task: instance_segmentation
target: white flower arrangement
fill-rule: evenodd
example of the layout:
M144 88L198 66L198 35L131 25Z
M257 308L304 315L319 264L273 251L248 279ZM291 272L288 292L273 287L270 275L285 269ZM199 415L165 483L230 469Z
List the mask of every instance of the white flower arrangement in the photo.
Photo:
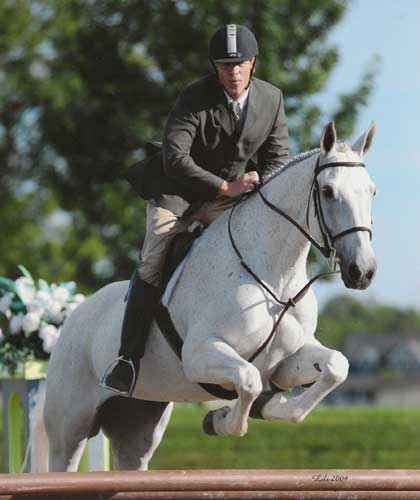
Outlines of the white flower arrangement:
M7 278L0 278L0 365L13 375L19 364L35 359L47 360L60 334L60 329L65 320L78 305L85 300L85 295L76 292L76 283L70 282L55 284L48 284L45 280L39 279L36 283L27 269L22 266L18 266L23 275L14 281Z

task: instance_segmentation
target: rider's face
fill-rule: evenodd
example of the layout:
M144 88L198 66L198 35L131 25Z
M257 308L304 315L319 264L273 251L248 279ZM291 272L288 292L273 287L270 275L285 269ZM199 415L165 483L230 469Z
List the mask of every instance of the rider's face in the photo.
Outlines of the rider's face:
M255 58L239 63L216 63L215 65L219 80L232 99L236 100L243 94L249 83L250 78Z

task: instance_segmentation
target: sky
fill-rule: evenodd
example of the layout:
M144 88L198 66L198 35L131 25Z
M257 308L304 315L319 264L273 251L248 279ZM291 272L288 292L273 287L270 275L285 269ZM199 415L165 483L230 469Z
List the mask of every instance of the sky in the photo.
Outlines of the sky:
M351 295L361 300L370 299L404 308L413 307L420 310L420 81L420 0L354 0L342 21L330 35L330 40L338 46L341 59L320 98L327 110L332 109L338 95L354 88L376 53L381 59L379 73L376 78L376 85L367 105L360 114L354 136L346 139L351 143L365 131L373 119L376 123L377 130L372 147L365 157L366 166L378 189L373 208L373 244L378 266L377 275L367 291L348 291L338 277L333 285L316 285L315 290L321 306L330 296L340 293Z

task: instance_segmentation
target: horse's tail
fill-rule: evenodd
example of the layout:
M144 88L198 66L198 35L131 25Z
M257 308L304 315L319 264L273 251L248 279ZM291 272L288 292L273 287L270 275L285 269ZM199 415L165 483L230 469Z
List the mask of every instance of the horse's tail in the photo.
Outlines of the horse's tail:
M49 450L48 439L45 426L44 417L44 412L46 392L46 384L44 380L39 385L34 404L30 410L29 419L29 437L25 462L30 457L30 472L48 472Z

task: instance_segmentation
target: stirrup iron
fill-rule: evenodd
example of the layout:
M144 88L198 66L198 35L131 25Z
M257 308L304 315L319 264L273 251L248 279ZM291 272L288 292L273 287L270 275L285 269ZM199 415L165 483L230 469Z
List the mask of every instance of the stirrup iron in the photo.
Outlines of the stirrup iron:
M131 397L136 383L136 374L134 365L131 359L129 360L125 359L123 356L119 356L119 357L115 359L109 364L104 373L99 383L99 386L122 396ZM132 382L129 391L120 391L112 387L110 387L105 383L106 378L110 372L120 361L127 363L131 367L132 371Z

